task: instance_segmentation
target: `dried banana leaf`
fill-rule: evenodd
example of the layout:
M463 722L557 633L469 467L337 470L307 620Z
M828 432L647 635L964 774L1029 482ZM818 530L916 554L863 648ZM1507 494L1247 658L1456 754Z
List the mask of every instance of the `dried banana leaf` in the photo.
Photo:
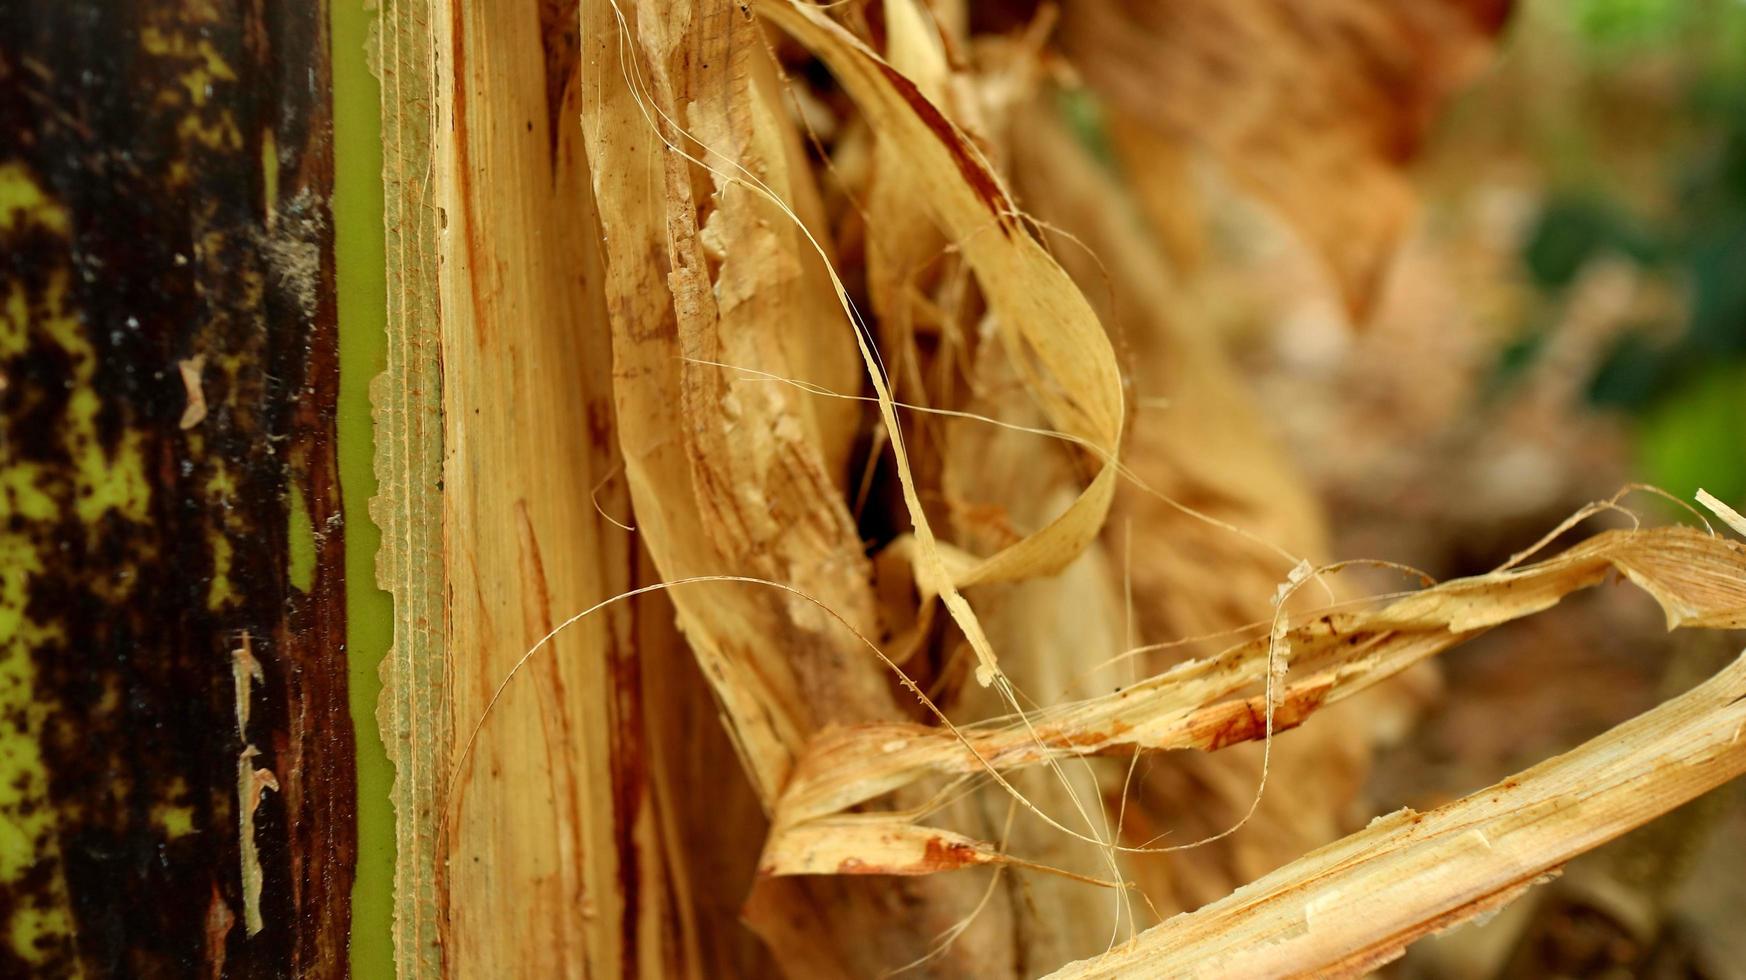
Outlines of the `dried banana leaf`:
M1604 532L1542 562L1437 585L1370 611L1330 612L1277 633L1268 629L1214 657L1191 661L1113 694L1037 712L1026 720L948 730L911 724L834 729L815 738L778 804L774 829L760 866L764 874L923 870L914 842L925 835L906 814L868 815L825 839L809 834L804 847L791 844L788 835L816 820L829 819L929 775L972 777L1076 755L1191 748L1209 751L1264 736L1271 707L1275 732L1299 725L1311 714L1487 629L1550 607L1571 592L1600 583L1614 570L1656 598L1670 627L1746 628L1746 546L1682 527ZM1288 670L1272 703L1252 689L1267 679L1271 653Z

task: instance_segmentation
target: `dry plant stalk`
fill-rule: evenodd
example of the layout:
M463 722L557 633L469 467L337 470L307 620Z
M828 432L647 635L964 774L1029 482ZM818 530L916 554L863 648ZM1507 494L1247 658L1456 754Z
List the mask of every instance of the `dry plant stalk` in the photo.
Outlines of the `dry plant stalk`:
M1746 772L1746 659L1745 654L1704 684L1566 753L1432 812L1403 810L1375 819L1367 828L1283 868L1204 909L1176 917L1101 958L1071 964L1051 976L1058 978L1133 976L1361 976L1395 958L1414 940L1499 908L1576 856Z

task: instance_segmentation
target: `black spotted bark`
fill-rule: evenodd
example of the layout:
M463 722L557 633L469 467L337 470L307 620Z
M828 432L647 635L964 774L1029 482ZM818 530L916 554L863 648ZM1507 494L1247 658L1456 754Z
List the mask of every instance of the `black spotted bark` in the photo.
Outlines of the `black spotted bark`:
M337 370L328 194L332 175L325 5L293 3L50 4L0 3L0 423L0 975L175 976L326 976L344 973L354 850L353 733L346 702L343 536L333 443Z

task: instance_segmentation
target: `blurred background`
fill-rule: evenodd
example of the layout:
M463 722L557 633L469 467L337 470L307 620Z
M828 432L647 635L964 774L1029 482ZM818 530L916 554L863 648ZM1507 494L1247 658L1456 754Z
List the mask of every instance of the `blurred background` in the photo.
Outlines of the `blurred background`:
M1581 507L1642 481L1689 503L1700 486L1738 508L1746 504L1746 4L1735 0L1535 0L1519 4L1492 64L1437 122L1412 171L1420 208L1372 317L1355 329L1321 266L1287 227L1232 194L1214 197L1201 303L1232 345L1282 440L1331 508L1336 557L1402 561L1442 578L1488 571ZM1654 605L1635 590L1606 588L1444 656L1441 692L1410 734L1380 758L1363 803L1368 812L1437 805L1591 737L1702 679L1741 648L1741 637L1669 636ZM1494 921L1418 945L1391 971L1400 976L1746 976L1746 790L1735 784L1573 864L1561 881L1508 908ZM1655 494L1638 490L1619 500L1646 521L1698 520ZM1615 512L1592 519L1589 529L1631 520Z

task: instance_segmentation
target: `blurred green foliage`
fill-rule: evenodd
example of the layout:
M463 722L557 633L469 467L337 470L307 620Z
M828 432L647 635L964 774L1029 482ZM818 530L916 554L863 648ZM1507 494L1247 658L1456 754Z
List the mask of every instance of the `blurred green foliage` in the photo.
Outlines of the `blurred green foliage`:
M1638 57L1644 53L1672 50L1704 62L1704 70L1738 71L1746 68L1746 4L1738 0L1544 0L1560 8L1585 45L1587 57L1602 64L1612 59Z
M1746 414L1746 364L1737 362L1715 364L1694 374L1647 409L1641 418L1638 443L1640 464L1645 478L1689 501L1700 486L1724 500L1737 503L1746 499Z
M1635 212L1623 202L1641 188L1609 187L1604 180L1551 189L1522 251L1522 267L1548 300L1500 357L1496 376L1506 385L1542 348L1562 302L1587 265L1603 256L1628 261L1645 273L1678 283L1687 299L1684 323L1642 323L1624 332L1588 384L1595 404L1629 412L1638 420L1638 454L1642 477L1688 499L1699 485L1734 503L1746 502L1746 2L1736 0L1577 0L1566 9L1595 76L1618 72L1627 59L1659 58L1679 66L1680 93L1671 109L1682 118L1676 145L1616 147L1618 154L1659 154L1666 184L1657 195L1671 205L1650 217ZM1605 144L1602 132L1589 142Z
M1676 37L1682 21L1692 5L1686 0L1576 0L1572 4L1572 19L1587 40L1599 46L1628 47L1671 40Z

